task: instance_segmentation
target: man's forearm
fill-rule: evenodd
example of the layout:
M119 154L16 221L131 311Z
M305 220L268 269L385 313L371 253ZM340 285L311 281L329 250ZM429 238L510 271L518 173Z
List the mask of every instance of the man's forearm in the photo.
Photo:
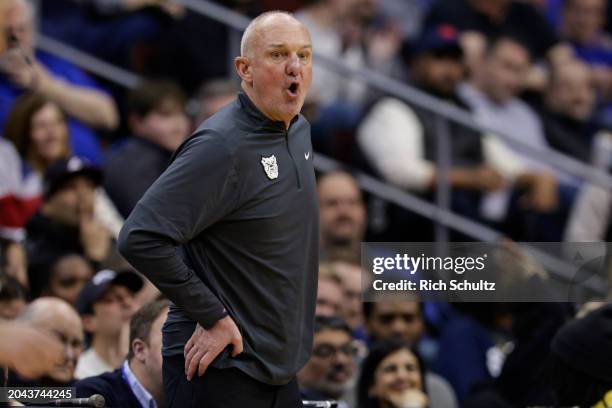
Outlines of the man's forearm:
M55 102L66 112L71 116L93 127L111 130L115 129L118 125L118 115L116 107L112 99L108 96L99 91L82 87L75 86L58 78L47 72L41 67L39 67L39 78L38 91Z
M227 315L225 308L213 293L191 269L187 267L182 259L178 254L175 246L162 238L153 236L130 224L129 219L119 235L119 249L121 253L133 266L150 280L159 290L184 311L186 315L206 328L210 327L217 321Z

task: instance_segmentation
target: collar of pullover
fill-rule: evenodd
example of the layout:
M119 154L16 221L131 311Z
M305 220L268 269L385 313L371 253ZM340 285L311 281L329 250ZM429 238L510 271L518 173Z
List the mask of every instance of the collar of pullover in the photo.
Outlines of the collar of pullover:
M247 112L248 116L254 120L264 128L273 130L285 133L285 123L281 121L275 121L269 118L260 111L244 91L240 91L238 94L238 102L241 107ZM287 131L288 132L291 127L299 118L299 113L291 120L289 128Z

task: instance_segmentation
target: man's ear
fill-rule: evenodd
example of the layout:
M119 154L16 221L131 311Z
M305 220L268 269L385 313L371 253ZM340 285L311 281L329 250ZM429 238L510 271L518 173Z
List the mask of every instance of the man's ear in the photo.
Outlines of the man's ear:
M145 342L139 338L135 338L132 342L131 346L132 350L132 352L135 358L142 363L144 363L147 357L148 348Z
M244 56L240 56L235 58L235 64L236 70L242 81L248 83L252 83L252 79L251 64L249 58Z

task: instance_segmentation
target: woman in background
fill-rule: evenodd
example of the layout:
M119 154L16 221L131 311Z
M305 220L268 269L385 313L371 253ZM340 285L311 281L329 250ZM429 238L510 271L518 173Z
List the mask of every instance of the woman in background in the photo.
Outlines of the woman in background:
M4 136L13 142L22 160L22 182L20 191L15 193L16 198L14 201L18 208L15 212L16 222L23 226L40 206L42 202L42 197L44 174L48 167L57 160L67 158L71 155L68 128L64 114L58 105L38 94L26 93L16 100L7 118L4 130ZM112 235L116 238L121 227L123 220L118 213L102 188L98 188L95 202L94 217L110 231Z
M424 384L424 369L422 361L416 352L403 342L394 340L375 344L372 348L362 367L362 373L359 380L358 403L358 408L425 408L429 406Z

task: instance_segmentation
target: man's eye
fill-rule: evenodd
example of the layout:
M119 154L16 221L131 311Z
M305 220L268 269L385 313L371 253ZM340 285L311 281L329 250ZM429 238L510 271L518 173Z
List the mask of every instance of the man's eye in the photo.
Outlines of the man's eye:
M299 54L298 56L300 59L304 61L308 61L310 58L310 54Z
M277 59L279 59L281 57L281 53L277 51L271 53L272 58Z

